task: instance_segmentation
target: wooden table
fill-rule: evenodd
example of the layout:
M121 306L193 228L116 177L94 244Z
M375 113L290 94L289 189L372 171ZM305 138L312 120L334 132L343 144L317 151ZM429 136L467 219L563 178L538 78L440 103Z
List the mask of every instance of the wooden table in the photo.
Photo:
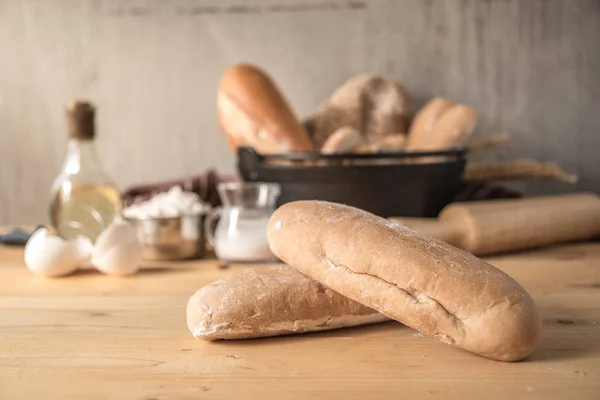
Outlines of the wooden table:
M70 277L52 280L34 276L24 268L21 248L0 248L0 399L27 398L91 398L163 399L186 398L261 399L316 398L365 399L439 398L450 399L600 399L600 244L587 243L492 258L491 262L513 276L532 294L543 314L545 331L539 347L527 361L516 363L496 362L441 344L397 323L390 323L321 333L266 339L209 343L193 339L185 325L185 305L189 296L202 285L242 268L218 269L215 261L157 264L131 278L111 278L92 271L84 271Z

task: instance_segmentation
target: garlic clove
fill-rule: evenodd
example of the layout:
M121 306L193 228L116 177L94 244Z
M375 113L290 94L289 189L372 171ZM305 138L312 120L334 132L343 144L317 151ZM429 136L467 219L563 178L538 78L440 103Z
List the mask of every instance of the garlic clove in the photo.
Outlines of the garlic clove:
M92 265L101 272L109 275L122 276L130 275L135 273L139 270L142 260L142 248L140 244L137 242L123 243L118 243L112 246L106 251L100 254L96 254L92 259Z
M97 258L110 250L114 246L118 244L137 242L137 237L135 227L125 220L116 220L100 233L94 245L92 252L92 258Z
M26 244L24 260L27 267L33 273L49 277L57 277L67 275L77 270L85 261L89 256L89 249L91 245L87 244L83 241L67 241L59 237L51 235L47 228L40 228L34 232Z

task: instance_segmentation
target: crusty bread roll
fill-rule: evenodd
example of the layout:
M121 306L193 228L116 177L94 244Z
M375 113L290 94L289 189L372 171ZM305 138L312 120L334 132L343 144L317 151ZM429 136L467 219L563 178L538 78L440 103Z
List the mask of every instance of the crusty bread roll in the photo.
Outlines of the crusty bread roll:
M217 98L218 119L221 127L227 136L230 147L235 151L238 146L250 146L260 153L274 153L305 152L313 150L312 143L284 98L272 80L262 70L252 65L240 64L232 67L226 71L220 82Z
M360 145L351 150L355 153L392 153L399 152L403 151L406 147L406 135L399 133L384 136L378 140L373 143Z
M193 336L207 340L255 338L335 329L339 328L388 321L387 317L371 309L353 301L333 291L286 265L250 268L210 284L197 291L189 300L187 306L187 325Z
M391 134L383 137L376 142L372 144L372 148L377 152L398 152L404 149L406 145L406 136L403 134Z
M356 129L348 126L345 126L338 129L334 134L330 136L322 147L321 152L325 154L345 153L364 143L364 139Z
M422 107L416 114L411 124L408 137L407 144L408 147L418 149L426 145L430 142L433 128L439 119L441 115L454 105L454 103L451 99L440 97L436 97L431 100Z
M315 114L304 122L304 126L316 147L321 148L330 136L340 128L344 126L349 126L359 131L368 142L372 143L386 135L401 132L406 132L413 112L412 100L406 91L394 81L386 78L369 74L362 74L350 79L337 89Z
M453 106L443 113L433 128L432 135L432 142L424 149L441 149L450 148L455 146L464 144L474 131L477 121L477 113L473 108L465 105L460 104Z
M441 341L496 360L511 361L523 359L531 353L538 342L541 331L541 323L537 308L532 299L518 283L505 273L467 252L356 208L322 201L298 201L282 205L271 217L268 230L268 238L272 251L283 261L335 291Z
M408 139L408 148L412 150L432 151L447 149L464 144L474 131L477 121L477 113L473 108L462 104L453 104L451 100L442 98L436 98L425 105L423 109L419 111L411 127Z

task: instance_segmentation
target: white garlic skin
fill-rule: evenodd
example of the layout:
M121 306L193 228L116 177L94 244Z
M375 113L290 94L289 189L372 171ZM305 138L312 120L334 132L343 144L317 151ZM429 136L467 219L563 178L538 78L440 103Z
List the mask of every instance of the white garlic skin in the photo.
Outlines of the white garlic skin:
M136 233L135 227L126 221L120 220L115 220L112 224L107 227L98 237L93 249L91 263L99 271L108 275L123 276L135 274L139 269L142 261L142 247L138 241Z
M72 241L67 241L57 236L50 235L48 229L44 228L40 228L34 232L28 241L25 247L24 256L25 263L28 269L35 274L50 277L57 277L67 275L73 273L89 259L92 245L90 240L82 237Z

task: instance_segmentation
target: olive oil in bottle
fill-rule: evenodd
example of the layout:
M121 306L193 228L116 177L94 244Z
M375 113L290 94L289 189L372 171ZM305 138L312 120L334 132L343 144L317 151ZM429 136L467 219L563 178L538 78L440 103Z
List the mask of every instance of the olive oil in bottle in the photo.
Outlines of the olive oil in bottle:
M75 101L67 107L68 133L69 137L66 157L59 175L54 182L51 195L50 214L51 224L62 238L74 238L78 236L85 236L94 241L103 229L107 226L120 214L121 206L121 198L118 190L104 171L101 166L94 148L95 126L94 120L95 109L89 102Z

